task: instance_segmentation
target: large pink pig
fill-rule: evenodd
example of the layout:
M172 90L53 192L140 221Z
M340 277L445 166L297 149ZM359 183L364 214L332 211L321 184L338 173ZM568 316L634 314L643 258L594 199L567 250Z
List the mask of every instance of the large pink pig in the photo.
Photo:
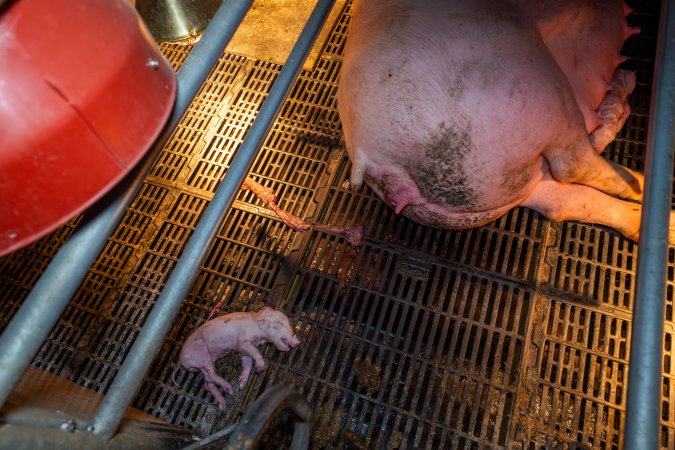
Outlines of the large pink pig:
M636 240L639 235L640 205L623 199L641 201L644 177L599 155L623 125L629 113L627 97L635 85L634 73L616 68L625 58L618 54L625 39L639 30L628 27L624 16L631 11L621 0L355 0L338 93L339 110L352 167L351 182L356 188L364 181L397 212L424 224L445 228L466 228L487 224L517 205L533 208L553 220L577 220L607 225ZM675 244L675 234L671 219L670 241Z

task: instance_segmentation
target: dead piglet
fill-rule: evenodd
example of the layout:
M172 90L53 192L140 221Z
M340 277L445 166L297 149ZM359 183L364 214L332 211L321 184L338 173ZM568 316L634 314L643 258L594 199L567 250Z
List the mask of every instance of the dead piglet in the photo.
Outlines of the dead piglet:
M281 351L287 351L298 346L300 342L293 332L287 317L280 311L266 307L257 312L240 312L227 314L208 321L188 336L181 350L178 363L172 375L174 382L176 373L182 367L191 372L201 371L204 377L206 389L213 395L220 409L224 409L225 401L218 388L219 387L229 394L234 393L231 384L216 373L214 365L215 361L232 351L241 352L242 371L238 381L240 389L246 385L254 361L256 370L260 373L264 370L264 360L257 347L270 341Z

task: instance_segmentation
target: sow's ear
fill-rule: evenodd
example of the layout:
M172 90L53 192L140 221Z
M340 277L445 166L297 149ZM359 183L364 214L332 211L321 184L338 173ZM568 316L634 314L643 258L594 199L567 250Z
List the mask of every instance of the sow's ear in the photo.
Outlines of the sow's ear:
M272 311L272 308L265 306L256 314L256 319L259 320L264 320L267 315Z

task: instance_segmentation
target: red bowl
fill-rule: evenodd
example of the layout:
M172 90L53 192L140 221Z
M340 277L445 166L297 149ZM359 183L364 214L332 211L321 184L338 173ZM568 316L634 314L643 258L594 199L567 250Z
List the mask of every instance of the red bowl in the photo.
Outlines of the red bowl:
M172 109L176 87L175 74L131 5L125 0L17 0L6 6L0 16L0 257L18 249L52 231L91 205L113 186L137 163L159 134Z

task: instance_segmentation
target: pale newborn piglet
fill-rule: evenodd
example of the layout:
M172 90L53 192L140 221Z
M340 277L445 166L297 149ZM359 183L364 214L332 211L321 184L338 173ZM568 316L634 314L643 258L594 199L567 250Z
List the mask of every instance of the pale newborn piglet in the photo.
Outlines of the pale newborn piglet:
M239 380L240 390L246 385L254 361L256 371L260 373L264 370L264 360L257 346L269 342L273 343L280 351L287 351L298 346L300 342L293 332L288 318L283 312L267 307L257 312L239 312L227 314L208 321L193 332L186 340L180 353L179 361L172 375L174 383L176 374L182 367L191 372L201 371L205 380L205 387L214 397L220 409L224 409L225 401L218 387L230 394L234 393L231 384L215 372L214 362L232 351L241 352L242 370Z

